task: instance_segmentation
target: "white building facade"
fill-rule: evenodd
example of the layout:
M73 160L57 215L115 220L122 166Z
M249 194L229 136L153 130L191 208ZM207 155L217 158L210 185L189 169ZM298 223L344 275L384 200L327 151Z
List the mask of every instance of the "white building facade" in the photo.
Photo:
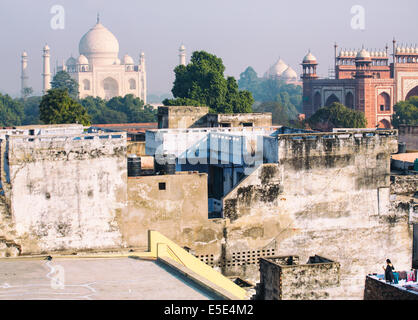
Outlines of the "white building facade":
M146 103L147 90L146 79L145 57L144 52L140 54L137 65L132 57L126 54L119 60L119 43L117 39L107 28L102 25L98 19L96 25L87 32L81 39L79 45L79 50L80 56L76 59L71 57L66 61L65 66L58 67L58 70L65 70L79 83L79 97L84 98L88 96L99 97L106 99L110 99L116 96L123 96L130 94L138 97Z

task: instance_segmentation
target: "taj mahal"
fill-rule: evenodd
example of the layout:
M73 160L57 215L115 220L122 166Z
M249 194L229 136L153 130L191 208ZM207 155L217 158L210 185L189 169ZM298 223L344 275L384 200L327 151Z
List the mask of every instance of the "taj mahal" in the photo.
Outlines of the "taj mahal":
M119 55L119 43L117 38L100 21L97 16L97 22L89 31L82 36L79 45L79 56L76 58L71 56L61 65L56 67L56 71L66 70L73 79L77 81L79 85L79 98L84 98L88 96L99 97L106 99L110 99L116 96L124 96L128 93L138 97L146 103L147 91L145 56L143 52L139 55L138 63L136 63L132 57L126 54L120 60ZM51 88L50 46L45 45L43 49L43 71L42 75L43 83L43 95ZM23 51L22 58L22 71L21 82L22 91L27 85L27 53Z

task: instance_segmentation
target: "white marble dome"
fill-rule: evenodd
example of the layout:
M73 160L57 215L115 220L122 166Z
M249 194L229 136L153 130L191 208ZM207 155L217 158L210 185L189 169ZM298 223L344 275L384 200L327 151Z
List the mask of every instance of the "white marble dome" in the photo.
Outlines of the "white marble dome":
M78 64L87 64L89 63L87 58L85 58L87 57L81 54L78 58L77 63Z
M290 67L289 67L282 73L282 77L285 79L297 79L298 77L297 73Z
M370 54L366 49L362 49L362 50L358 52L356 58L366 59L371 57Z
M119 43L116 37L105 27L99 22L95 26L88 31L81 39L79 45L79 49L80 55L84 55L94 64L112 64L118 56L119 50Z
M268 76L272 77L276 76L280 77L284 71L288 68L288 65L281 59L279 59L275 64L271 66L267 73L268 73Z
M131 65L134 64L134 61L132 57L127 54L125 54L123 58L123 64L127 65Z

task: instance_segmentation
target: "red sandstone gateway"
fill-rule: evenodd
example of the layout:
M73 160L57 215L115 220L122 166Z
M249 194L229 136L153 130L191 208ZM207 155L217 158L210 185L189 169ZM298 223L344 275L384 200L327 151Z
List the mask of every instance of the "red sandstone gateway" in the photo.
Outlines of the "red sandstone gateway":
M368 128L373 128L377 126L381 128L391 128L391 121L393 113L393 106L399 101L406 100L413 96L418 96L418 47L398 47L393 39L392 63L389 63L388 45L384 50L376 51L368 51L364 48L360 50L342 50L337 54L338 45L335 45L335 78L319 79L316 70L318 64L316 59L310 51L304 58L302 63L303 71L303 107L306 117L310 116L323 106L329 106L335 102L340 102L348 107L365 113Z

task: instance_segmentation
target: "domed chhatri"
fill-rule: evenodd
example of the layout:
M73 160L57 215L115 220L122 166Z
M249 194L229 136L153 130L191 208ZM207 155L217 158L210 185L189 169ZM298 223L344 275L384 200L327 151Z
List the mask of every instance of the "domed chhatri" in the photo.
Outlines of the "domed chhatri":
M77 62L78 64L82 65L87 64L89 63L87 57L82 54L81 54L78 59Z
M356 59L370 59L371 57L370 53L365 49L364 48L358 52L356 56Z
M133 61L132 57L127 54L125 54L123 58L123 64L128 65L133 65L134 63L134 59Z
M303 63L315 63L317 60L315 56L309 51L307 55L306 54L304 58L303 59Z
M105 27L99 22L85 34L83 36L80 41L79 46L79 53L87 57L90 62L97 64L112 64L118 56L119 50L119 43L116 37Z

